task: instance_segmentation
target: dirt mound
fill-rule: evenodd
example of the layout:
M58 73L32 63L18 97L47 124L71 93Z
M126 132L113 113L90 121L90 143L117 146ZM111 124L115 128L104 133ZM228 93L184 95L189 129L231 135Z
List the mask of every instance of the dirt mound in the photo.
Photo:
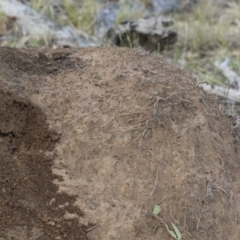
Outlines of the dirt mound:
M16 95L23 96L40 108L45 114L50 131L61 137L53 150L54 165L53 173L63 177L63 182L55 179L54 183L59 185L61 191L70 195L78 195L75 203L86 215L78 221L83 224L94 223L93 228L88 229L87 235L88 239L172 239L165 225L170 228L172 222L178 227L184 239L194 239L211 240L215 239L234 240L239 239L240 233L238 219L240 209L239 200L239 137L232 124L232 119L221 114L215 98L206 94L186 73L163 62L159 57L136 50L109 48L90 48L76 51L67 50L67 59L72 62L71 68L61 68L54 74L44 74L40 75L28 68L22 68L22 63L17 61L14 66L4 60L0 60L1 71L0 80L0 87L5 90L11 89ZM42 51L47 58L52 59L65 50L37 50L37 54ZM22 50L17 53L21 56L34 56L33 50ZM158 216L153 216L152 211L155 205L159 205L162 209ZM33 58L32 64L39 64L39 58ZM29 147L21 147L21 151L28 151ZM37 178L40 182L43 178L40 174ZM9 49L1 49L0 53Z
M68 57L70 53L65 50L64 52L59 51L52 54L48 56L44 51L40 51L36 48L28 49L28 54L23 50L16 49L10 48L1 48L0 52L1 56L1 63L6 63L10 68L15 70L19 73L23 72L27 72L29 74L52 74L52 73L56 74L57 72L62 70L73 69L77 67L80 68L82 67L82 62L78 59L74 59L74 62Z

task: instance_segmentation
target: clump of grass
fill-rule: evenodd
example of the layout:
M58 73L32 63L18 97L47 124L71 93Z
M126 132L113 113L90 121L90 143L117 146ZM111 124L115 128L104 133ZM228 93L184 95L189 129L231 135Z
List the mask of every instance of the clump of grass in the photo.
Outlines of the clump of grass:
M0 21L2 22L6 22L7 17L6 16L4 13L0 12ZM1 10L1 9L0 8L0 10Z
M100 4L93 0L78 1L78 5L76 2L70 2L66 0L65 0L63 4L66 14L67 18L67 22L74 26L75 28L84 30L88 33L92 33L93 31L94 21L96 14L97 10L100 8Z
M214 6L210 1L202 0L196 5L191 12L183 14L176 13L172 16L175 20L175 27L179 34L179 41L184 49L185 50L190 50L196 52L202 49L206 49L210 50L221 47L225 47L227 44L227 34L228 25L220 16L221 10L218 6Z
M120 10L117 17L115 21L116 26L117 25L127 20L131 20L132 21L137 20L143 17L144 11L140 2L139 3L135 2L134 4L138 4L136 6L134 5L130 6L132 5L127 1L121 1L120 6Z
M121 36L121 34L119 37L121 42L121 46L132 48L136 48L140 47L139 41L140 43L140 38L138 34L134 32L128 32L126 33L125 34Z
M239 74L237 75L240 75L240 63L239 65L240 61L240 50L237 54L232 56L230 63L230 65L235 72Z
M41 0L33 0L29 3L31 7L42 14L48 17L52 20L62 25L70 25L75 28L80 29L87 32L87 33L91 34L93 30L94 19L97 11L100 8L101 4L94 0L61 0L59 6L57 6L58 9L57 14L54 9L53 1Z
M234 59L231 62L232 66L236 69L240 51L238 50L240 45L239 37L240 19L240 0L235 1L227 8L223 8L216 4L214 5L209 0L201 0L195 5L191 11L183 13L173 13L172 16L175 22L174 27L178 32L178 40L177 44L167 51L163 53L163 56L173 59L174 64L179 65L196 76L199 81L208 81L211 83L219 85L223 84L226 80L218 70L214 66L214 62L217 60L223 60L227 56Z
M30 1L30 7L37 11L38 12L48 17L52 20L54 20L54 15L52 7L51 9L52 2L47 0L32 0L34 1Z
M6 24L7 18L5 14L0 12L0 34L2 35L6 30Z

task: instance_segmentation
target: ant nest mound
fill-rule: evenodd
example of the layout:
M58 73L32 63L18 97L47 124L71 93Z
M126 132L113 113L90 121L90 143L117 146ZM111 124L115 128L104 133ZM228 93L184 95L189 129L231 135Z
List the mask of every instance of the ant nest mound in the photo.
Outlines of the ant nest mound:
M155 55L136 50L113 48L92 48L76 50L47 50L2 48L0 52L1 78L0 84L3 92L11 91L15 95L24 99L41 110L50 132L45 137L50 139L48 144L56 144L50 149L46 149L45 155L53 159L49 173L59 177L48 177L50 185L53 181L59 188L58 194L65 194L62 202L54 205L56 217L52 211L44 211L41 203L32 206L31 199L24 195L19 197L19 208L13 208L13 213L30 208L41 212L55 238L59 236L58 227L59 211L72 204L71 210L65 209L63 219L69 223L69 229L76 231L76 224L82 227L82 239L77 235L72 235L73 239L107 240L114 239L172 239L171 233L178 239L194 239L211 240L215 239L238 240L240 235L238 219L240 209L239 188L239 129L232 126L232 117L224 116L219 110L219 103L198 86L193 78L180 69L171 66ZM44 240L45 229L35 215L34 224L19 224L15 223L17 227L29 232L35 227ZM3 218L0 223L0 237L10 236L13 226L5 223ZM16 158L18 150L27 154L33 149L20 141L15 151L8 155ZM7 124L1 126L1 145L10 140L4 136L14 130L4 131ZM35 141L41 135L39 130L31 135L31 141ZM50 206L56 199L51 195L46 203ZM43 149L34 144L34 149L40 153ZM70 239L69 235L62 233L61 239ZM23 129L27 129L29 123L26 119ZM66 200L71 196L75 199L70 203ZM34 216L29 214L29 223ZM29 178L27 188L33 179ZM35 234L31 239L38 239ZM15 179L20 181L23 177Z

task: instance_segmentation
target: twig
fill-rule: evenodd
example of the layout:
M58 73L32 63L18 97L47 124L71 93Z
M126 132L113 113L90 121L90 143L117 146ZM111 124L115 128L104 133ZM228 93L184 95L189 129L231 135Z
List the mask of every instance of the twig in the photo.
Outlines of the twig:
M191 238L192 236L188 231L184 230Z
M156 177L153 189L150 195L150 198L152 196L155 190L157 184L158 178L158 173L159 167L158 165L156 173Z
M213 150L215 154L219 157L221 165L221 166L224 170L224 162L220 155L214 150Z
M188 100L183 98L178 95L177 96L178 98L189 103L190 103L192 102Z
M178 222L174 217L172 213L172 209L170 205L170 214L174 221L178 224L179 224L179 220Z
M142 114L149 115L145 112L132 112L134 113L122 114L112 118L110 121L100 126L103 127L104 127L109 124L114 120L121 117L134 115L138 114Z
M135 234L134 238L136 238L140 230L140 228L138 228Z
M163 219L159 216L150 211L151 215L157 219L160 220L162 224L166 225L166 224Z
M101 225L96 225L92 227L88 229L87 228L87 232L91 231L96 228L100 226Z
M230 196L228 192L221 187L215 184L213 187L214 188L222 190L227 196Z
M143 132L141 137L139 141L138 148L140 148L140 145L143 138L145 134L148 129L147 127Z
M198 230L201 219L201 213L197 212L197 230Z
M156 232L159 226L160 227L162 225L156 225L158 226L154 227L154 231L153 229L154 233L156 233Z

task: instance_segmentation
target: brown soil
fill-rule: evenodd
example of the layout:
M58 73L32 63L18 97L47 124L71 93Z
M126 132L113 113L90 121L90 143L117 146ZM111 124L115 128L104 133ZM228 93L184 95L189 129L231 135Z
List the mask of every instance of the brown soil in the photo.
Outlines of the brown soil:
M219 105L214 98L206 94L186 73L163 62L159 57L136 50L112 48L93 48L77 50L53 50L0 48L0 120L0 174L1 178L0 221L0 239L87 239L91 240L106 239L172 239L164 225L174 223L179 229L184 239L221 240L238 240L240 236L239 219L240 203L239 186L239 138L238 129L233 127L231 117L223 116L219 110ZM156 204L161 206L161 211L158 216L153 216L152 210Z
M66 212L78 214L79 217L84 215L77 207L73 206L76 198L63 193L57 193L58 189L57 185L53 184L53 180L62 178L52 174L53 155L51 152L59 138L59 134L53 131L49 131L45 116L40 109L32 104L27 100L8 92L0 91L0 157L1 161L0 174L0 181L1 185L0 192L0 210L1 214L0 221L0 236L4 239L85 239L86 231L86 226L80 226L77 218L71 219L66 218Z

